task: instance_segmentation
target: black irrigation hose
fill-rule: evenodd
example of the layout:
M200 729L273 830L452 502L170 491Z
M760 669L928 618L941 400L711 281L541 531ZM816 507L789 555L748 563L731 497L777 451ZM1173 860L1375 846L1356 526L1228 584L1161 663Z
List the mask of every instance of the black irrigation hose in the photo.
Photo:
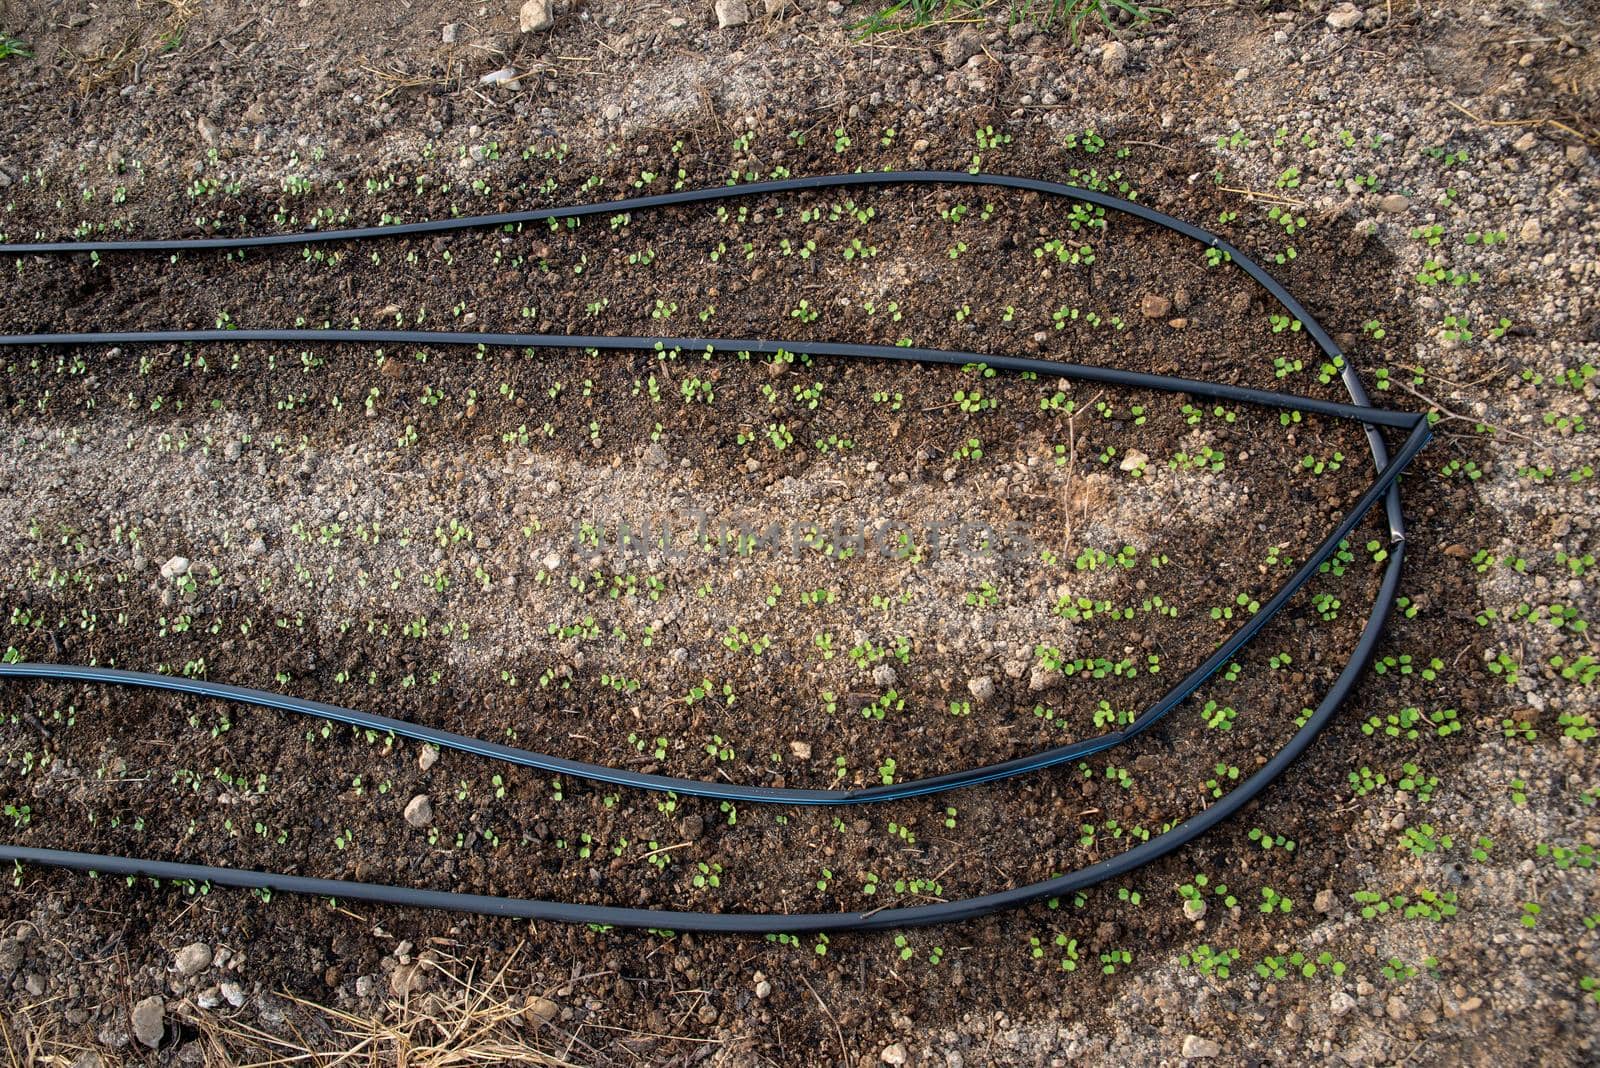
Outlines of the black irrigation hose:
M437 344L561 348L671 348L775 353L779 351L950 364L984 363L996 369L1030 371L1135 388L1150 388L1360 420L1366 429L1379 474L1346 516L1283 587L1227 641L1125 730L1005 762L891 786L848 791L785 790L649 776L533 753L385 717L240 687L102 668L40 664L2 665L0 675L152 687L315 715L518 764L618 785L761 803L848 804L924 795L1035 771L1109 749L1145 731L1230 660L1311 577L1380 498L1387 504L1392 554L1374 607L1350 659L1312 716L1273 759L1205 812L1118 856L1051 880L962 901L870 912L801 915L723 914L620 908L471 895L0 844L0 858L124 875L185 880L539 919L607 925L750 933L881 928L953 921L1063 894L1124 873L1183 845L1247 803L1299 755L1337 710L1370 658L1396 594L1404 545L1397 478L1430 438L1426 416L1374 409L1352 368L1324 329L1292 295L1246 255L1205 231L1149 208L1095 191L1035 179L920 171L828 176L708 189L568 207L319 233L156 241L36 243L0 246L0 252L38 253L221 249L401 236L692 203L788 191L887 184L965 184L1001 186L1087 201L1153 222L1221 250L1279 301L1338 367L1354 404L1341 404L1222 384L1045 360L886 346L742 339L606 337L407 331L214 330L0 335L0 346L265 341ZM1391 461L1378 426L1409 429L1409 437Z

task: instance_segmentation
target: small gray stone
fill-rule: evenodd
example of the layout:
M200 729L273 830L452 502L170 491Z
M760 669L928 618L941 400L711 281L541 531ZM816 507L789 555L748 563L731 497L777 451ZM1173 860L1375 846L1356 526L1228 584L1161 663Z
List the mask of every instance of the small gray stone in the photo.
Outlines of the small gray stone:
M715 0L714 9L717 22L719 28L725 29L745 25L749 20L749 11L746 0Z
M1360 8L1353 3L1346 2L1338 5L1329 12L1325 19L1327 25L1336 30L1346 30L1353 29L1360 25L1363 19L1363 14Z
M502 85L510 89L516 89L520 87L517 70L511 66L506 66L480 76L478 84L487 85Z
M1385 1012L1390 1019L1396 1022L1403 1022L1409 1015L1409 1008L1404 999L1397 995L1390 995L1386 1001Z
M1345 991L1336 991L1330 997L1330 1012L1333 1017L1340 1018L1348 1014L1357 1007L1357 1001Z
M1038 693L1060 685L1063 681L1064 677L1061 672L1036 665L1032 670L1029 677L1029 692Z
M160 568L160 574L163 579L170 581L174 580L188 573L191 563L189 559L180 555L175 555L167 560Z
M872 675L874 683L881 688L887 689L895 686L898 680L897 671L890 665L885 663L875 666Z
M809 760L812 755L812 747L810 743L804 741L796 740L790 742L790 748L792 753L797 759L804 760Z
M1539 244L1543 237L1542 228L1537 218L1528 218L1519 230L1519 240L1525 244Z
M519 14L519 28L522 33L540 32L550 29L554 23L552 0L527 0L521 6Z
M364 975L357 978L355 986L356 995L360 998L368 998L372 993L375 985L372 976Z
M1195 1034L1189 1034L1184 1037L1181 1053L1185 1059L1204 1059L1218 1057L1221 1052L1220 1044L1212 1040Z
M555 1019L560 1010L558 1003L548 997L540 996L529 997L524 1011L524 1015L528 1022L538 1024L547 1023Z
M196 995L196 1003L199 1008L210 1011L218 1008L224 1003L219 987L213 986L207 988Z
M1382 197L1379 203L1380 209L1386 213L1397 214L1408 210L1411 203L1409 198L1401 194L1392 193Z
M1150 294L1141 299L1141 312L1146 318L1155 319L1165 318L1170 312L1172 308L1172 303L1170 299L1162 295L1156 294Z
M1325 888L1317 892L1314 899L1314 908L1316 912L1324 914L1330 913L1334 909L1336 900L1333 891Z
M175 968L183 976L192 976L208 968L212 964L213 954L208 944L196 942L181 948L175 955Z
M1186 920L1197 921L1203 919L1207 911L1206 901L1196 898L1185 899L1182 907Z
M228 981L220 984L220 992L229 1005L235 1008L243 1007L246 1001L246 993L238 982Z
M257 536L250 543L246 548L247 555L258 558L263 557L267 554L267 546L263 537Z
M1109 41L1102 47L1099 58L1100 67L1103 73L1110 75L1120 74L1128 64L1130 52L1126 45L1119 41Z
M986 702L992 700L997 692L993 679L988 676L981 676L968 681L968 689L972 696L980 702Z
M961 32L947 38L941 50L941 58L946 66L953 69L960 67L979 51L979 43L975 34L968 32Z
M455 44L459 42L461 37L462 27L460 23L453 22L445 25L442 30L441 38L443 43L449 45Z
M884 1048L880 1054L880 1059L883 1064L894 1066L902 1066L907 1064L909 1060L909 1052L903 1043L894 1043Z
M146 1047L153 1049L158 1047L164 1035L164 1001L160 995L152 995L135 1004L131 1013L131 1024L135 1038Z
M416 828L424 828L430 825L433 819L433 813L428 795L417 795L411 799L404 809L404 817L407 823Z
M436 765L440 758L440 751L438 747L430 743L423 743L418 759L419 770L426 772Z

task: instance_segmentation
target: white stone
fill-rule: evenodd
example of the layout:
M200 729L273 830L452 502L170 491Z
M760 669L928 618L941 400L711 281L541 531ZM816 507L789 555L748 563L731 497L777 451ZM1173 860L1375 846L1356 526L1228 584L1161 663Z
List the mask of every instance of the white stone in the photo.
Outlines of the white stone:
M212 963L213 955L211 948L204 943L197 942L186 946L179 950L175 956L175 968L182 976L192 976L206 969Z
M1110 41L1103 46L1100 53L1099 61L1101 69L1106 74L1115 75L1121 73L1127 65L1130 53L1126 45L1119 41Z
M164 1035L164 1001L160 995L152 995L135 1004L131 1013L131 1023L135 1038L142 1044L149 1048L154 1049L158 1047Z
M419 794L411 799L404 809L404 817L407 823L416 828L425 828L433 821L433 814L430 801L427 795Z
M519 17L519 25L521 32L526 33L542 31L550 29L554 23L552 0L527 0L521 7Z
M749 20L749 11L746 0L715 0L714 9L719 28L725 29L745 25Z
M1325 20L1326 24L1330 27L1337 30L1347 30L1356 28L1362 22L1363 16L1361 9L1354 4L1346 2L1338 5L1330 11Z

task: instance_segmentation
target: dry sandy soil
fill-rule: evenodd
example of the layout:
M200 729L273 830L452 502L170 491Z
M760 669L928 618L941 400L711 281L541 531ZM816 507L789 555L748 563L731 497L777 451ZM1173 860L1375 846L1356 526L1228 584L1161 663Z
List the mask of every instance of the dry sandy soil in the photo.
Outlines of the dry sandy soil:
M1582 3L1179 3L1149 24L1086 25L1082 41L996 6L861 40L864 6L773 0L722 28L711 5L556 4L552 27L523 34L505 4L0 0L0 33L27 47L0 60L0 241L278 231L494 211L853 169L971 168L1099 186L1216 230L1269 265L1339 339L1382 405L1438 413L1437 439L1403 482L1410 528L1402 607L1366 680L1306 757L1235 821L1115 885L951 928L773 940L579 928L16 868L2 895L0 1028L17 1063L292 1063L889 1064L1592 1062L1600 1001L1596 712L1593 409L1600 363L1600 96L1593 23ZM653 353L396 351L332 344L0 349L0 650L16 658L109 664L288 691L576 758L699 778L820 788L901 780L1014 756L1115 726L1204 656L1303 558L1371 478L1357 426L968 369ZM737 807L599 788L259 710L75 685L0 687L0 801L11 841L478 892L663 908L830 911L975 896L1078 868L1195 813L1280 748L1345 660L1376 589L1384 529L1373 519L1236 664L1136 743L1077 766L930 799L843 811ZM0 332L236 326L381 326L850 340L1042 355L1339 398L1316 350L1244 276L1158 228L998 190L884 190L631 214L556 227L225 256L1 257ZM924 547L934 526L965 521L1028 532L1030 552L828 553L829 545L623 554L600 534L622 520L704 514L714 524L887 523ZM1094 256L1058 263L1053 240Z

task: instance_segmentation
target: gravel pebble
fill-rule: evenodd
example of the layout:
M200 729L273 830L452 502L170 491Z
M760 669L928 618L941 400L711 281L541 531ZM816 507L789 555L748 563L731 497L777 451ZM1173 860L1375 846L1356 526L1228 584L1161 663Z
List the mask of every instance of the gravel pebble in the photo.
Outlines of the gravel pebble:
M1329 12L1325 19L1325 24L1336 30L1348 30L1356 28L1361 24L1363 17L1362 10L1353 3L1346 2L1338 5Z
M715 0L714 9L717 23L719 28L725 29L745 25L749 20L749 11L746 0Z
M1401 194L1393 193L1383 196L1379 202L1380 209L1387 213L1396 214L1404 212L1410 208L1411 202L1409 198Z
M527 0L521 7L519 15L519 28L522 33L538 32L550 29L554 23L554 19L551 0Z
M988 676L981 676L969 680L967 687L972 696L980 702L986 702L992 700L996 693L996 688L992 678Z
M164 1035L164 1002L161 996L153 995L143 999L134 1005L131 1014L131 1023L134 1036L140 1043L149 1048L154 1049L158 1047Z
M1184 1039L1182 1045L1182 1056L1187 1059L1200 1059L1213 1058L1219 1056L1221 1052L1221 1046L1213 1040L1194 1034L1187 1034Z
M194 942L180 949L175 956L175 968L182 976L192 976L208 968L212 962L213 954L209 945L201 942Z
M1103 73L1110 75L1120 74L1128 64L1130 52L1126 45L1119 41L1109 41L1102 47L1099 58L1100 67Z
M430 825L433 819L433 813L428 795L417 795L411 799L404 809L404 817L407 823L416 828L424 828Z
M1166 317L1172 309L1172 303L1170 299L1162 295L1150 294L1144 297L1141 302L1141 311L1144 316L1151 319L1161 319Z
M883 1064L894 1066L901 1066L907 1064L909 1059L909 1053L903 1043L895 1043L885 1047L881 1052L880 1059Z

